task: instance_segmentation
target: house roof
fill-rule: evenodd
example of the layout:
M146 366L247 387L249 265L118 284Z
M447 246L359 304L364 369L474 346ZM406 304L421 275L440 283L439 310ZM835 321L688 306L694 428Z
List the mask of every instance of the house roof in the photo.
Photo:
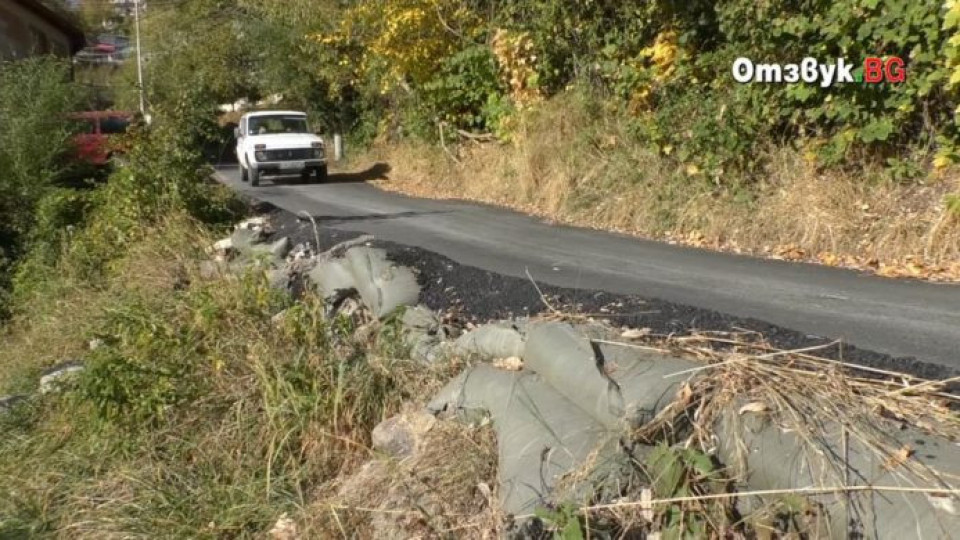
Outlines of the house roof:
M40 0L12 0L12 2L33 13L45 21L65 34L71 42L71 53L75 53L83 47L86 40L84 32L75 19L74 19L64 10L51 7L47 2Z

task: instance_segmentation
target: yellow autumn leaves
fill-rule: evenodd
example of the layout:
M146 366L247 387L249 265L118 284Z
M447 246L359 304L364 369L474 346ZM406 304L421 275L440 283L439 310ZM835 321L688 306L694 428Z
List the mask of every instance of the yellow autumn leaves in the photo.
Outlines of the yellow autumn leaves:
M358 45L362 53L356 68L361 77L373 70L383 70L385 74L381 79L381 91L385 93L407 80L419 84L428 80L439 68L444 59L455 52L459 40L474 35L481 24L472 11L456 0L391 0L386 2L362 3L346 11L335 32L325 35L316 35L312 38L323 45L342 46L351 43ZM352 60L343 58L340 64L345 65Z
M543 98L537 85L536 56L533 40L527 32L513 32L502 29L498 29L494 34L491 45L494 54L500 66L501 74L510 90L511 97L518 108L523 108L539 101Z

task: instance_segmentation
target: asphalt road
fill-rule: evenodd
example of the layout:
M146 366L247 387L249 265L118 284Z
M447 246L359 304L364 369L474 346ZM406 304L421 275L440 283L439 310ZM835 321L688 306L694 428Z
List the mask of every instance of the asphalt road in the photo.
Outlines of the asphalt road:
M309 212L322 226L371 234L380 239L421 247L444 255L460 263L512 276L530 275L538 281L560 286L652 297L764 321L812 335L840 339L857 347L960 369L960 286L885 279L840 269L732 255L638 239L622 235L550 224L517 212L467 202L420 199L382 191L364 182L383 173L377 170L347 175L332 175L329 183L305 186L266 178L257 189L240 182L236 166L221 166L216 177L229 186L294 213Z

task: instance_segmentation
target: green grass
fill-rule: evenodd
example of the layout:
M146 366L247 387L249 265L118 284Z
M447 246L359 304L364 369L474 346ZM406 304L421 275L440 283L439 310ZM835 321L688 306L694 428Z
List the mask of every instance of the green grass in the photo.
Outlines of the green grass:
M309 503L337 476L352 470L369 456L369 433L375 424L398 409L402 400L421 397L443 377L405 360L392 322L383 325L370 341L357 341L349 323L325 321L320 301L310 297L297 304L270 288L260 272L211 282L201 280L194 269L211 239L190 217L174 216L143 236L144 240L110 264L111 271L96 285L56 282L38 288L32 300L44 308L22 313L0 338L0 392L35 386L41 369L66 355L84 358L88 368L69 392L36 398L0 421L0 538L68 537L73 538L149 537L194 538L237 538L262 536L282 513L303 518ZM92 352L85 350L88 339L99 336L106 344ZM279 326L270 319L285 307L289 309Z

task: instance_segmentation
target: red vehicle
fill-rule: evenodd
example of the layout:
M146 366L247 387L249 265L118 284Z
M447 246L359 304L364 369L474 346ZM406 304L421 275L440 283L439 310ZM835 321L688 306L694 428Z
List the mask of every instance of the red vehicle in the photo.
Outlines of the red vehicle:
M115 154L123 151L123 146L119 138L126 132L134 117L133 113L120 111L88 111L71 114L70 118L78 125L78 129L72 140L74 148L74 158L78 161L97 166L103 166L109 163L111 157Z

